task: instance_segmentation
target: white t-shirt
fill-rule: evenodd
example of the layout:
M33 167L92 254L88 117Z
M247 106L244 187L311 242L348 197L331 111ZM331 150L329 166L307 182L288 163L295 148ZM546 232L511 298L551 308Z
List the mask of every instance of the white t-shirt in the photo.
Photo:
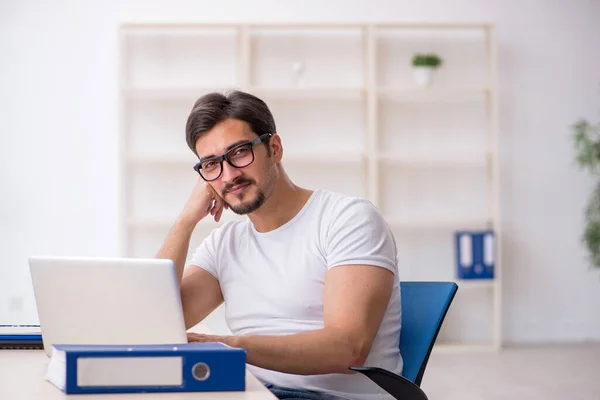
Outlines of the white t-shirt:
M378 266L394 272L396 283L386 311L365 365L383 368L401 375L403 363L399 351L401 316L396 244L392 233L376 207L366 200L322 190L315 190L305 205L295 217L277 229L263 233L258 232L249 220L227 222L210 234L196 250L189 264L201 267L213 275L219 282L224 297L225 317L229 328L234 335L288 335L324 328L323 302L324 283L327 271L336 266L352 264L366 264ZM389 395L363 374L298 375L282 373L248 365L249 370L262 381L281 386L321 391L351 399L392 399ZM354 298L348 297L347 301L352 302Z

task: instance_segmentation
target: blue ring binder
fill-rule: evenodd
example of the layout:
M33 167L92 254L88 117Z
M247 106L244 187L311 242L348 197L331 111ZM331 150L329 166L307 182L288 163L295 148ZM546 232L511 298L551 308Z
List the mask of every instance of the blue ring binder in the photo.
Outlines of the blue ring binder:
M495 273L495 235L493 231L489 230L483 230L481 231L459 231L455 232L456 268L456 274L458 279L494 279Z

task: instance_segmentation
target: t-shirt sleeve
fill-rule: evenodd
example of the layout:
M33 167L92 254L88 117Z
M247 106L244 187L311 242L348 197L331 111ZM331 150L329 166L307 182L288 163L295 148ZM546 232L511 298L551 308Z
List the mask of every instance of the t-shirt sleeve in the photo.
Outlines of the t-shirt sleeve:
M216 249L215 236L216 230L213 230L201 243L196 249L187 263L188 266L193 266L202 268L211 274L218 280L217 256Z
M355 199L344 204L332 218L326 238L327 258L327 269L337 266L355 264L373 265L385 268L397 275L397 246L393 235L386 222L378 209L371 203L365 200Z

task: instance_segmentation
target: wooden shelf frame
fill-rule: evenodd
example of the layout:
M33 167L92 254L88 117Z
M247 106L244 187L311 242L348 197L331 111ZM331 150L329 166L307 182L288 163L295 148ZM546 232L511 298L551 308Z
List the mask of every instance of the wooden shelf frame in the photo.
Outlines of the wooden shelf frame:
M240 89L271 99L318 101L340 100L360 102L364 115L364 147L356 151L346 151L326 160L321 153L290 154L286 162L299 165L317 162L343 168L353 165L363 165L365 169L365 195L375 205L382 208L384 182L382 175L389 166L405 171L427 168L455 169L459 168L480 169L486 173L486 215L478 219L453 218L439 219L396 219L383 210L393 229L406 231L441 230L449 231L458 226L483 226L494 230L496 239L495 278L492 282L459 282L462 288L488 288L493 291L493 333L488 348L500 349L502 341L502 234L499 185L500 179L498 148L497 50L495 27L490 23L467 22L463 23L361 23L341 24L331 23L283 24L261 23L223 24L191 24L159 23L121 24L119 31L120 70L119 74L120 104L120 191L121 197L120 230L123 255L132 255L130 238L139 231L149 228L166 229L170 228L169 218L153 217L132 217L131 189L134 177L130 168L149 166L191 168L192 155L181 152L154 152L131 148L130 102L187 102L191 105L202 93L232 89ZM255 33L273 29L295 31L335 30L360 32L359 44L362 52L362 76L358 85L307 86L298 88L278 85L258 85L252 81ZM425 30L451 32L458 30L482 32L485 39L486 80L478 84L423 88L406 85L382 84L378 76L380 57L378 45L381 31ZM172 34L194 36L212 29L231 31L237 63L233 80L226 85L214 84L200 85L194 84L184 87L164 85L137 87L128 82L130 54L127 41L131 35L146 35L154 38ZM441 154L428 152L401 154L382 148L382 105L389 101L442 103L448 100L482 98L487 112L487 147L480 152L458 151ZM468 344L456 344L452 348L468 348ZM472 348L482 348L477 344Z

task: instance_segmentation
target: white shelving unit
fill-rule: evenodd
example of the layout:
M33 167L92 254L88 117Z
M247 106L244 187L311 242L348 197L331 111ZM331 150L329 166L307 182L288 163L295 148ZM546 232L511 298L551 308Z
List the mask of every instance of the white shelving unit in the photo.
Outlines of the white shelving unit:
M122 129L122 253L127 256L154 256L185 202L198 175L191 169L196 159L185 143L185 122L195 100L207 92L235 89L248 91L264 99L272 110L284 145L284 167L293 180L301 186L327 189L365 197L381 209L398 241L401 278L407 280L456 280L453 231L468 229L494 229L498 251L502 235L498 199L498 168L495 29L487 24L376 24L316 25L232 24L226 25L126 24L120 28ZM494 281L458 281L460 288L438 339L438 349L500 349L501 339L501 261L497 250ZM437 52L444 61L431 87L421 88L412 82L411 58L417 52ZM192 239L191 252L210 231L221 224L207 219L200 224ZM301 77L292 71L298 62L305 67ZM242 218L226 211L223 220Z

